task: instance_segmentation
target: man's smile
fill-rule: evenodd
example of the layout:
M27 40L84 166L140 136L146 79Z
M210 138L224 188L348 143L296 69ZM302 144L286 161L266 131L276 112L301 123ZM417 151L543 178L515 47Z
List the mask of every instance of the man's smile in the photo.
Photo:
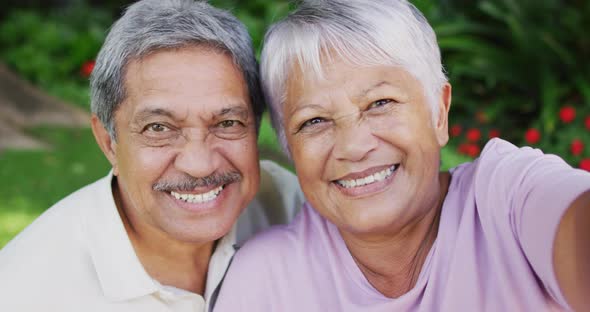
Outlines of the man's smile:
M172 191L170 194L177 199L184 201L188 203L202 203L206 202L211 201L218 197L218 196L225 186L223 185L207 192L198 194L186 193L180 193Z

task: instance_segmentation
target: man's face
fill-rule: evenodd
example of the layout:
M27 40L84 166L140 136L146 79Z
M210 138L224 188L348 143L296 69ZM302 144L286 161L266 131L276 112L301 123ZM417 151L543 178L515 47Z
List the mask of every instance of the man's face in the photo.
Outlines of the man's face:
M113 164L120 195L122 210L133 228L155 230L177 240L194 243L211 242L225 235L231 228L242 210L253 198L258 188L259 172L256 139L255 118L249 101L248 90L242 75L229 56L200 46L180 49L160 51L128 64L125 80L128 96L115 113L115 123L117 139L113 144L114 158Z

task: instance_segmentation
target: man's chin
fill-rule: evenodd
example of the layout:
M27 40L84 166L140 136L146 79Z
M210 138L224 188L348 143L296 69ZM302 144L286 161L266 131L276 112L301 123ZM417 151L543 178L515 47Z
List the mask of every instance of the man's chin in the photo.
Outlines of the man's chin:
M161 228L176 240L191 243L200 243L211 242L221 238L231 231L233 227L240 215L241 209L235 204L231 207L224 205L220 207L205 208L199 207L195 210L193 205L187 209L187 206L179 207L175 204L177 211L173 216L169 216L164 222L168 223Z
M202 222L196 222L193 224L186 224L182 226L176 225L166 231L169 236L175 240L181 242L193 244L202 244L211 243L223 237L229 233L234 225L236 220L227 220L227 217L223 220L212 220L208 218L206 220L202 220Z
M191 243L200 243L211 242L219 239L229 233L236 222L247 202L244 198L240 183L230 183L221 187L217 192L216 188L212 188L211 193L201 196L202 198L195 198L179 192L158 192L161 202L160 206L162 219L166 224L162 224L161 229L176 240Z

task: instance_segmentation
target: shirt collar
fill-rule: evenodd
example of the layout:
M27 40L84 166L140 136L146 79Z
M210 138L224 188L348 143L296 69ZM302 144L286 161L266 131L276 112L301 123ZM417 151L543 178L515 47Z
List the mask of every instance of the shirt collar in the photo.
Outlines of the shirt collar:
M102 290L107 299L113 301L124 301L152 294L161 290L162 286L147 273L137 256L118 212L113 195L112 189L113 175L111 171L108 175L95 183L95 191L84 209L83 227L86 232L87 244ZM234 246L236 242L236 224L217 244L214 252L210 260L208 269L205 296L205 300L208 304L212 296L224 277L227 269L235 252Z
M107 299L114 301L122 301L147 295L156 292L159 288L145 270L138 258L131 243L117 209L113 195L112 188L113 175L111 171L107 176L95 183L96 190L85 209L84 227L86 231L89 251L102 289Z
M236 225L234 225L228 234L219 240L217 244L214 252L210 259L208 272L207 275L207 284L205 292L205 296L206 302L210 302L212 296L216 289L221 283L223 279L235 252L234 246L236 242Z

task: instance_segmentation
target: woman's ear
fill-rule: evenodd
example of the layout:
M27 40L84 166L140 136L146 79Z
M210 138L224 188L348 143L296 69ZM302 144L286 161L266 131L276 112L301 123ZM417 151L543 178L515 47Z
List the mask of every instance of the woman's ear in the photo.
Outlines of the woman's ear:
M97 142L99 146L103 153L111 164L113 168L113 174L118 176L118 170L116 152L116 143L105 128L101 121L97 118L96 114L92 114L91 125L92 131Z
M451 85L447 81L442 88L438 100L438 116L435 127L438 142L441 147L445 146L449 140L448 125L448 117L451 104L452 96L452 89Z

